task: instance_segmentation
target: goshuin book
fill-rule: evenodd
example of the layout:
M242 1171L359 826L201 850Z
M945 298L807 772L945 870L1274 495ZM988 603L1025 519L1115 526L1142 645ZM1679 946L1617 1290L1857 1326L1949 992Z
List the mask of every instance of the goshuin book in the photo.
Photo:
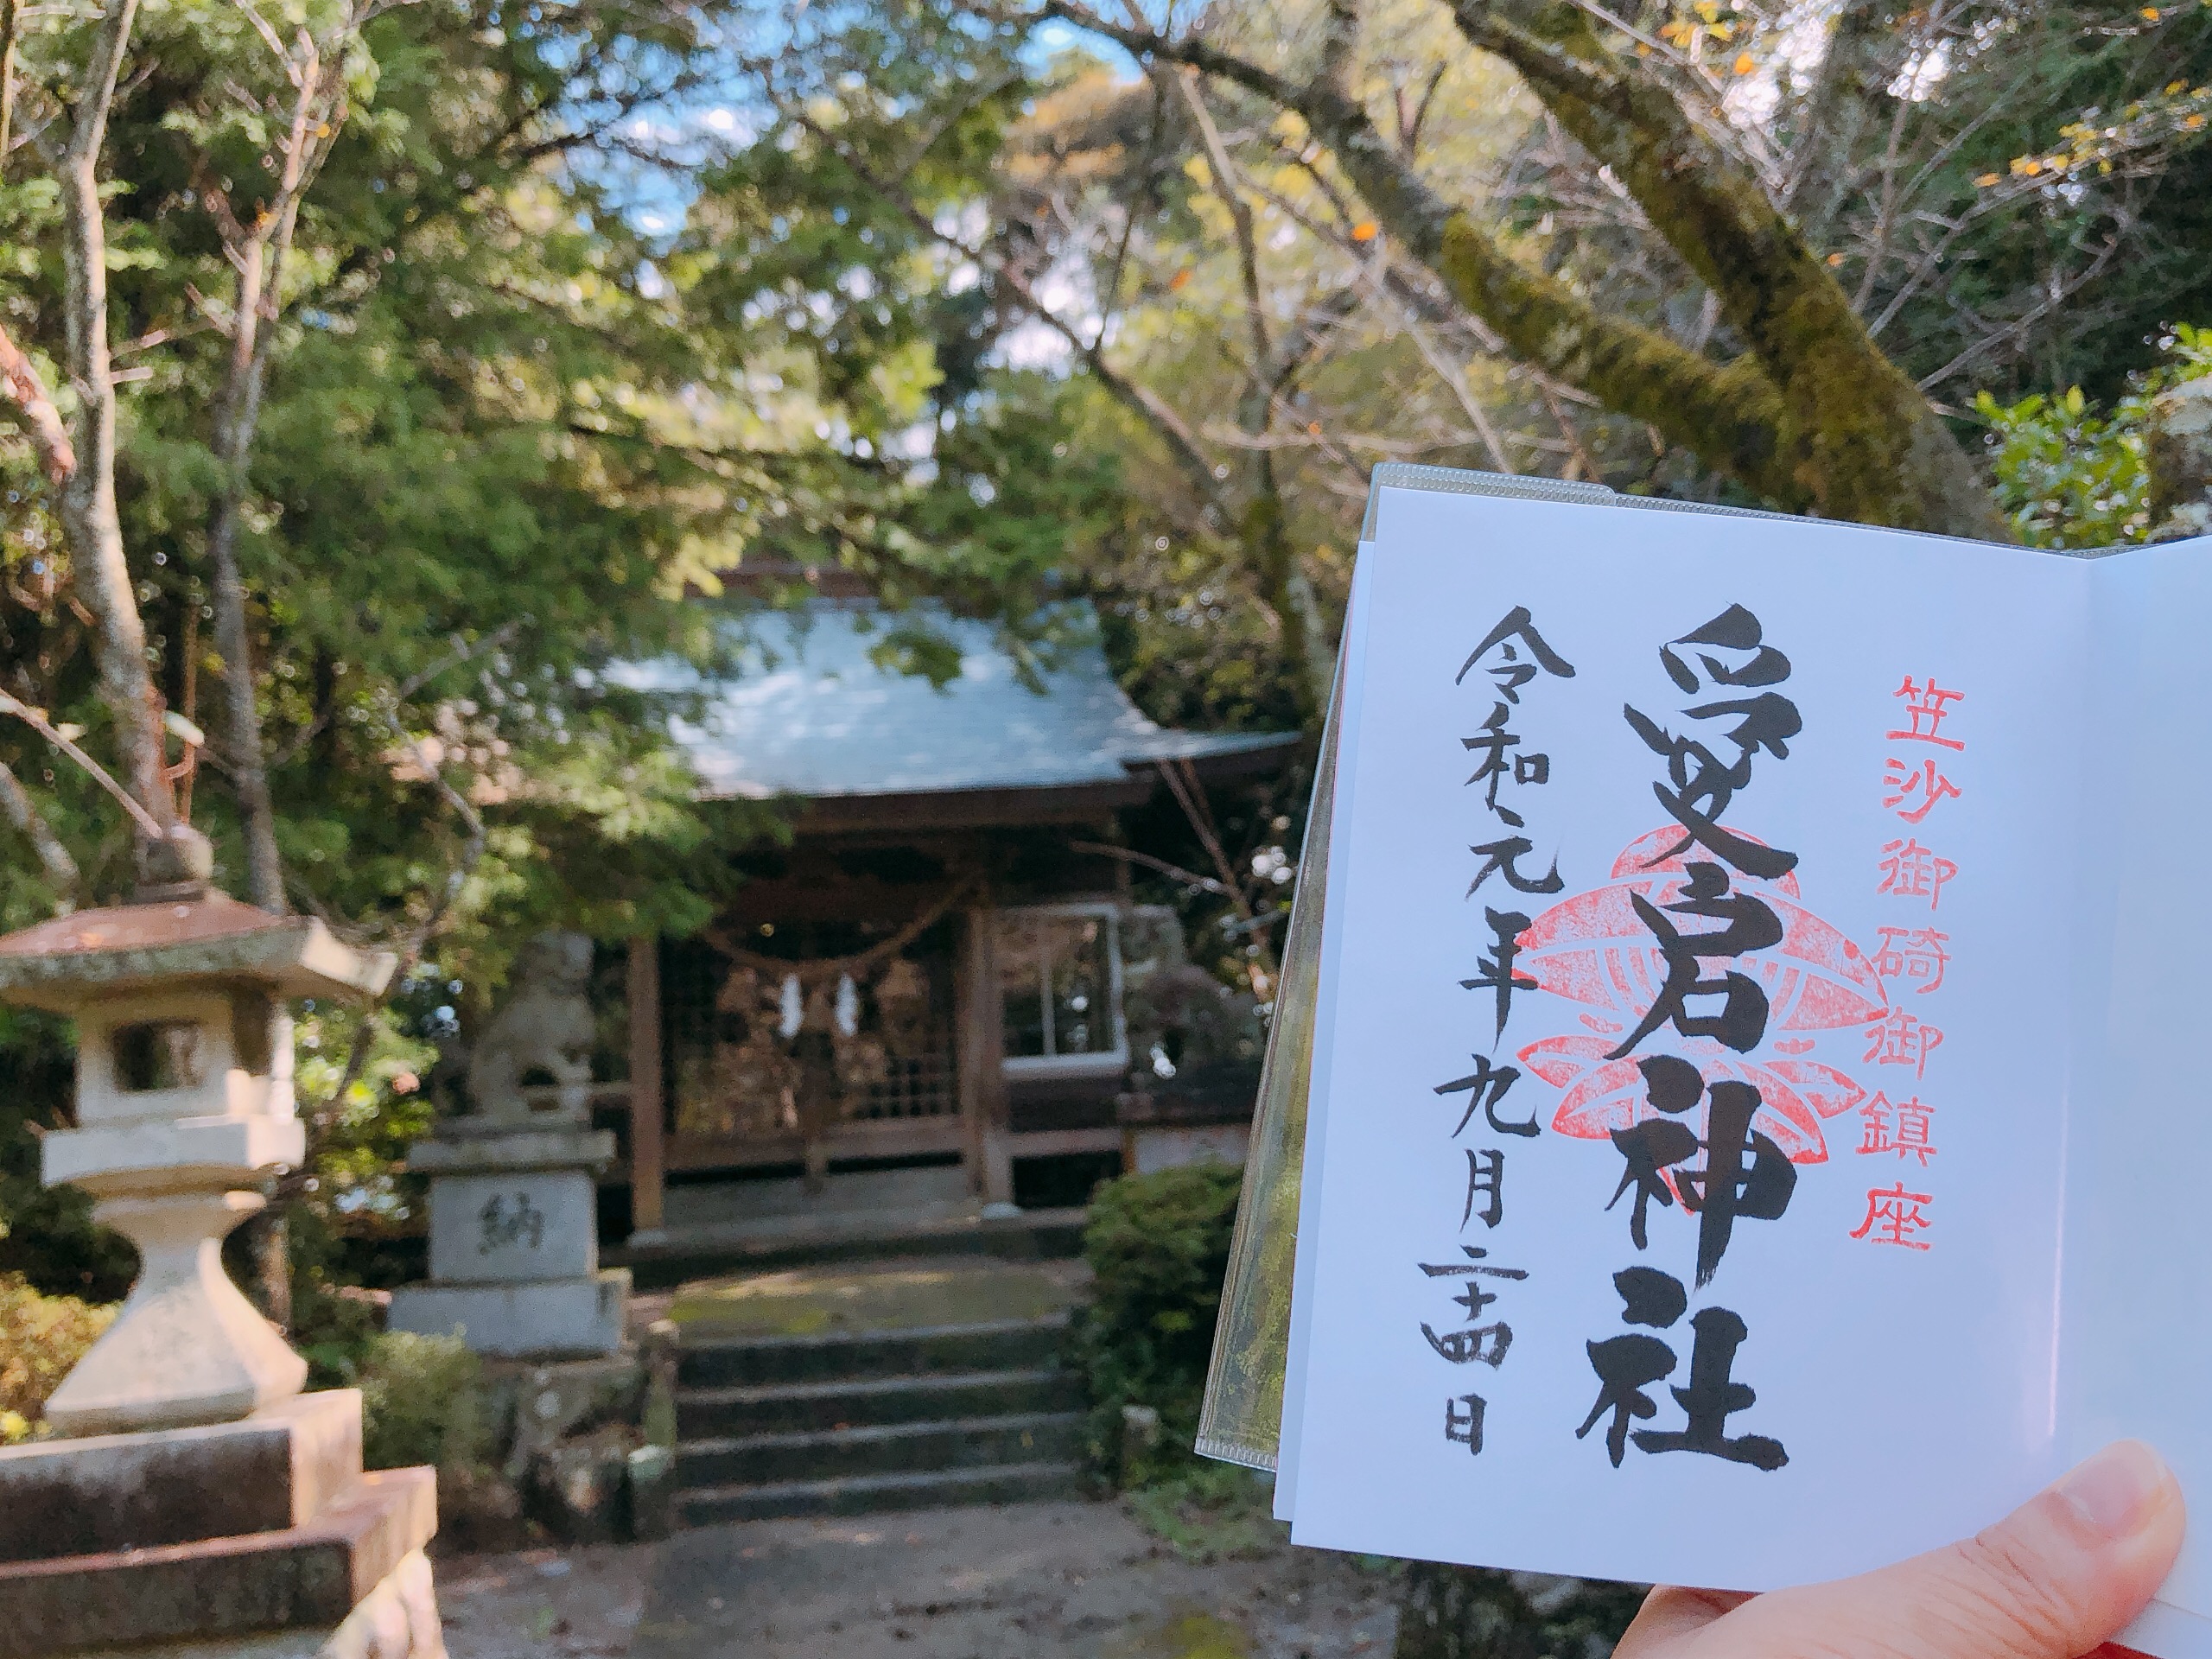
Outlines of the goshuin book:
M1465 476L1392 468L1378 478L1352 588L1333 723L1325 899L1276 1502L1300 1543L1509 1568L1755 1591L1864 1571L1975 1532L2113 1438L2148 1440L2212 1515L2212 542L2073 556L1755 514L1516 497ZM2152 1611L2123 1639L2168 1657L2212 1654L2212 1531L2199 1525Z

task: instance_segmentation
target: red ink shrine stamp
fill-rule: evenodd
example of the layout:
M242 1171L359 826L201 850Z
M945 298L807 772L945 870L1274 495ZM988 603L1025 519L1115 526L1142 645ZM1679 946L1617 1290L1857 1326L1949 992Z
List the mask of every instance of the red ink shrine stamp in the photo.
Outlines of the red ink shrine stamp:
M1849 1236L1923 1251L1931 1249L1929 1243L1912 1235L1929 1230L1932 1225L1924 1214L1925 1207L1934 1201L1931 1194L1908 1192L1901 1180L1891 1189L1871 1189L1866 1195L1866 1217Z

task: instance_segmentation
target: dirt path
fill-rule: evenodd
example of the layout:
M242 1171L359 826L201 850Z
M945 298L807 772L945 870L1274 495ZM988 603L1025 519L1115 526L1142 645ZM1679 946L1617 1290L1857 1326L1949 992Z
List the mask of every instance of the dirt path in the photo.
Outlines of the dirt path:
M524 1655L624 1655L644 1659L1387 1659L1395 1633L1393 1581L1342 1556L1276 1545L1252 1559L1194 1565L1154 1541L1116 1503L1053 1503L932 1510L845 1520L764 1522L687 1532L662 1545L454 1561L443 1569L441 1597L452 1659L523 1659Z
M450 1659L540 1659L546 1656L624 1656L630 1653L661 1545L529 1550L514 1554L444 1559L435 1564L438 1601Z

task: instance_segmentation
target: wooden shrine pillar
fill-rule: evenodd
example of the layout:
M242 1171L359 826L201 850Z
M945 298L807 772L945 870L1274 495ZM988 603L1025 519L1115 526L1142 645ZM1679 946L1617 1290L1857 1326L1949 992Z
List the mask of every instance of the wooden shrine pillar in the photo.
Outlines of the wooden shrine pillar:
M965 910L956 982L956 1032L958 1095L965 1134L970 1186L988 1205L1013 1203L1010 1122L1003 1068L1003 1007L995 956L995 910L986 903Z
M632 937L628 948L627 985L629 1051L632 1221L633 1233L658 1233L664 1227L665 1094L662 1063L662 1018L658 938Z

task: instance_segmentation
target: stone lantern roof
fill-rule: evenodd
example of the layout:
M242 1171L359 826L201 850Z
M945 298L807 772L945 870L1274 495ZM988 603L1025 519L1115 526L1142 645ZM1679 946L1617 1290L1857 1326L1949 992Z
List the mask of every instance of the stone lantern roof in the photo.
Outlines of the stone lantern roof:
M52 918L0 938L0 1000L61 1013L73 1013L90 1000L154 984L213 980L255 982L286 997L325 996L355 1001L381 992L395 967L391 954L358 952L340 941L315 918L275 916L215 891L177 902L143 902L92 909Z

